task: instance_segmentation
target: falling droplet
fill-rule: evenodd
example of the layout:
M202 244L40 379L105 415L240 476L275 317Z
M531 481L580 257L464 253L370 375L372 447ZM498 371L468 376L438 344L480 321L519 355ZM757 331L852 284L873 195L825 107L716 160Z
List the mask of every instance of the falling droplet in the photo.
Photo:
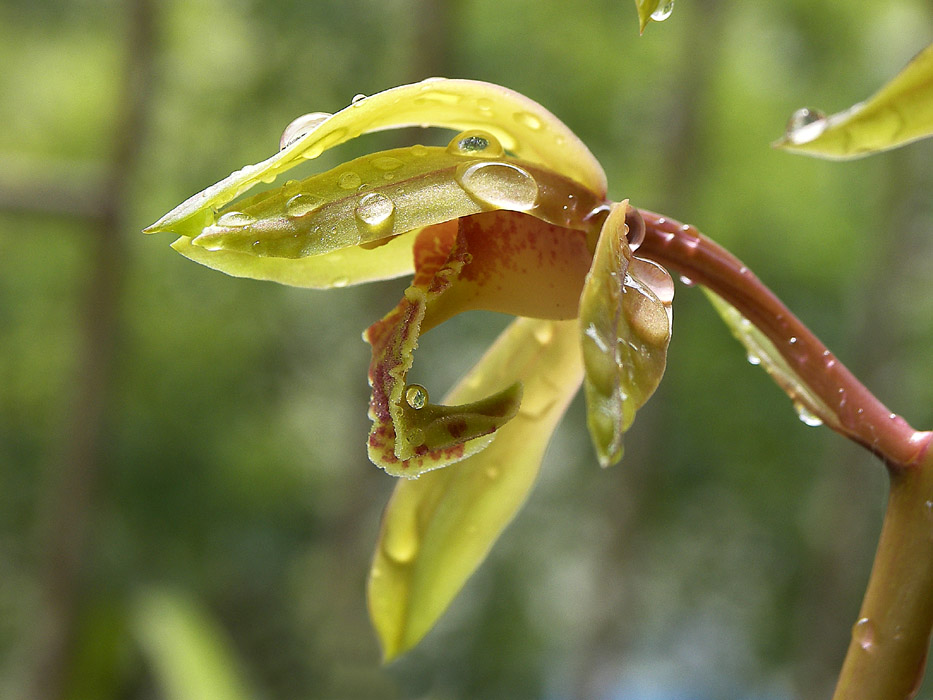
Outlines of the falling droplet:
M357 189L360 185L362 181L358 173L351 171L349 171L342 174L338 179L338 185L343 189L350 190Z
M858 620L854 625L852 629L852 638L865 652L870 652L874 649L876 642L876 635L874 626L870 619L866 617Z
M504 152L502 145L492 134L479 130L470 130L460 134L450 141L446 150L453 155L496 158L501 157Z
M796 401L794 403L794 408L800 420L806 425L812 427L816 427L822 425L823 421L806 406L802 402Z
M658 22L661 22L669 18L673 11L674 5L674 0L670 0L662 4L651 14L651 19Z
M419 410L425 407L429 400L428 392L422 385L416 384L411 384L406 387L405 394L405 399L409 406L414 409Z
M366 98L366 95L362 93L355 94L351 101L351 104L356 104L362 100Z
M295 119L285 128L280 139L280 150L285 148L315 129L332 115L328 113L318 112L314 112L300 116Z
M537 131L541 129L543 125L541 120L535 115L529 112L522 111L514 114L513 118L519 123L534 131Z
M396 208L391 199L380 193L368 193L361 198L355 210L355 215L359 223L363 225L368 231L367 240L371 240L391 234L395 216Z
M320 199L308 194L296 194L285 202L285 212L288 217L295 218L305 216L315 211L321 207L324 202Z
M231 211L223 214L216 220L216 225L220 227L237 228L248 226L255 223L256 219L252 216L238 211Z
M827 127L826 115L821 111L808 108L802 108L795 111L788 121L786 128L786 137L792 144L800 144L808 142L818 137Z
M532 175L524 169L510 163L480 162L462 166L457 171L457 179L465 191L481 204L493 209L507 209L517 211L527 211L533 208L538 198L538 186Z

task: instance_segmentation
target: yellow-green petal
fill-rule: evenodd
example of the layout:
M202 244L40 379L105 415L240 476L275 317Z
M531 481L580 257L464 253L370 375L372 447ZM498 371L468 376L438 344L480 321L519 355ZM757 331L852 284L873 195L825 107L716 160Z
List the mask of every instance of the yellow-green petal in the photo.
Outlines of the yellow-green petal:
M665 271L652 263L634 258L626 239L628 228L625 223L627 201L613 206L601 232L592 266L586 280L580 303L580 326L586 375L584 382L589 429L600 463L606 467L621 459L623 434L630 427L636 412L654 392L664 372L671 327L670 305L673 288ZM655 289L665 289L663 300L655 293Z
M386 244L374 249L350 247L323 255L297 259L254 256L248 253L224 250L211 251L191 243L191 238L182 236L172 244L172 248L189 259L232 276L272 281L291 286L321 289L340 287L393 278L409 274L413 271L412 242L421 229L391 238Z
M358 100L343 110L320 121L273 156L255 165L248 165L185 201L148 228L146 232L171 231L181 235L194 236L213 221L215 212L260 182L272 182L278 175L303 162L320 156L324 151L365 133L409 126L439 127L457 130L480 129L492 133L508 151L521 158L559 173L583 185L602 199L606 192L605 173L592 154L570 129L537 102L504 87L477 81L436 78L395 88Z
M760 364L783 391L791 398L793 405L801 420L810 425L824 424L838 430L840 426L837 416L819 397L810 390L802 379L796 374L771 341L735 308L723 299L707 288L703 290L736 339L740 341L747 351L749 360L754 364Z
M844 111L827 117L816 111L805 109L799 110L791 117L787 132L775 145L787 150L830 159L851 159L894 148L933 134L933 43L912 59L900 73L871 98Z
M447 398L451 402L469 402L521 380L525 388L521 409L515 418L499 430L495 439L485 450L452 467L425 474L416 480L400 480L386 511L368 584L370 615L382 644L384 659L389 660L415 645L436 622L521 506L535 480L551 433L580 384L582 369L576 320L559 322L517 319Z
M489 155L456 149L458 142L481 139L486 144L496 143L492 135L477 136L478 132L468 132L474 136L456 137L449 148L416 146L367 155L301 181L291 181L274 190L254 195L219 212L215 222L205 227L191 242L210 251L234 251L261 257L296 258L321 255L356 245L377 246L391 237L417 229L486 211L503 210L520 211L564 227L586 228L588 214L602 202L571 180L526 162L496 153Z

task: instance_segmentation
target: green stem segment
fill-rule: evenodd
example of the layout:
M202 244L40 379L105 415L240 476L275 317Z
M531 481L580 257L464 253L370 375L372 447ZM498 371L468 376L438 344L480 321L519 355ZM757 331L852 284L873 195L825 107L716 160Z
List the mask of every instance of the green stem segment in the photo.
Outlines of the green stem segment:
M637 254L655 261L716 292L766 335L803 382L834 412L839 422L833 428L877 455L888 467L891 483L888 507L869 583L833 700L888 700L914 697L923 677L933 621L933 448L933 432L917 432L902 418L891 412L819 341L741 261L691 226L639 209L629 215L644 218L645 236Z

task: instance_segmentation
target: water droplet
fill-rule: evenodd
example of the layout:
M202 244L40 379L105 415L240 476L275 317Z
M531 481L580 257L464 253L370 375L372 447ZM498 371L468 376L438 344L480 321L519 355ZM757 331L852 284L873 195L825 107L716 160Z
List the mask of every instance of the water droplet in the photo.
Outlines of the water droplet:
M795 111L788 121L786 128L786 137L792 144L799 144L808 142L818 137L827 127L826 115L821 111L808 108L802 108Z
M680 277L680 282L689 287L695 285L695 282L690 278L686 276L682 275Z
M790 343L788 344L794 345L798 342L798 338L791 336L788 341Z
M316 128L332 115L328 113L318 112L314 112L300 116L295 119L285 128L280 139L280 150L287 147Z
M794 408L800 420L806 425L812 427L816 427L822 425L823 423L822 419L815 414L805 405L799 401L794 401Z
M360 176L357 172L349 171L342 174L338 179L338 185L343 189L349 190L356 189L359 187L362 181Z
M552 323L544 323L539 325L534 329L533 334L538 343L545 346L552 342L554 334L554 328Z
M759 366L762 362L761 358L757 355L753 353L749 352L747 355L747 360L751 365L755 366Z
M490 133L479 130L470 130L460 134L450 141L446 150L453 155L470 156L479 156L493 158L497 158L503 155L504 150L499 141Z
M216 221L216 225L220 227L237 228L244 227L253 224L256 220L253 216L237 211L229 211L220 216Z
M658 22L661 22L669 18L673 11L674 5L674 0L670 0L659 5L657 9L651 14L651 19Z
M494 209L508 209L518 211L526 211L534 208L538 195L538 186L532 175L524 169L510 163L480 162L459 167L457 171L457 179L464 190L480 203Z
M542 120L531 112L516 112L513 117L517 122L532 130L537 131L541 129L543 125Z
M492 116L494 112L493 107L493 103L490 99L486 98L478 98L476 104L479 112L484 116L488 117Z
M391 199L380 193L368 193L361 198L355 210L356 219L369 230L371 234L378 234L382 236L390 234L394 220L396 208Z
M397 158L389 156L383 156L375 158L371 161L373 166L377 169L384 172L396 170L404 165L403 161Z
M355 94L351 101L351 104L356 104L362 100L366 98L366 95L362 93Z
M383 541L383 551L389 559L397 564L405 565L411 562L417 554L419 549L419 538L413 516L410 523L393 522L386 530Z
M331 286L335 288L343 288L349 285L349 279L346 277L338 277L331 282Z
M322 206L323 200L308 194L296 194L285 202L285 211L287 216L293 218L302 217L315 211Z
M421 144L416 144L410 147L409 151L413 156L418 157L425 157L429 152L429 148Z
M416 384L411 384L406 387L405 394L405 399L409 406L414 409L419 410L425 407L429 400L428 392L422 385Z
M874 625L868 617L857 620L852 629L852 638L864 651L869 652L873 650L876 643L876 635Z

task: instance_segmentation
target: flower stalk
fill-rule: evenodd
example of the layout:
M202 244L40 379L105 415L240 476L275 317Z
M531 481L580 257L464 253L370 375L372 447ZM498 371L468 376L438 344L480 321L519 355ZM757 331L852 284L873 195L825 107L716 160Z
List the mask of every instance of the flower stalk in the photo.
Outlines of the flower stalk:
M890 477L889 501L870 579L832 700L884 700L915 697L923 679L933 623L933 449L933 432L914 430L903 418L889 411L740 260L692 227L651 212L639 211L645 225L645 236L638 253L705 286L734 307L768 339L786 363L832 413L826 425L876 454L886 466Z

